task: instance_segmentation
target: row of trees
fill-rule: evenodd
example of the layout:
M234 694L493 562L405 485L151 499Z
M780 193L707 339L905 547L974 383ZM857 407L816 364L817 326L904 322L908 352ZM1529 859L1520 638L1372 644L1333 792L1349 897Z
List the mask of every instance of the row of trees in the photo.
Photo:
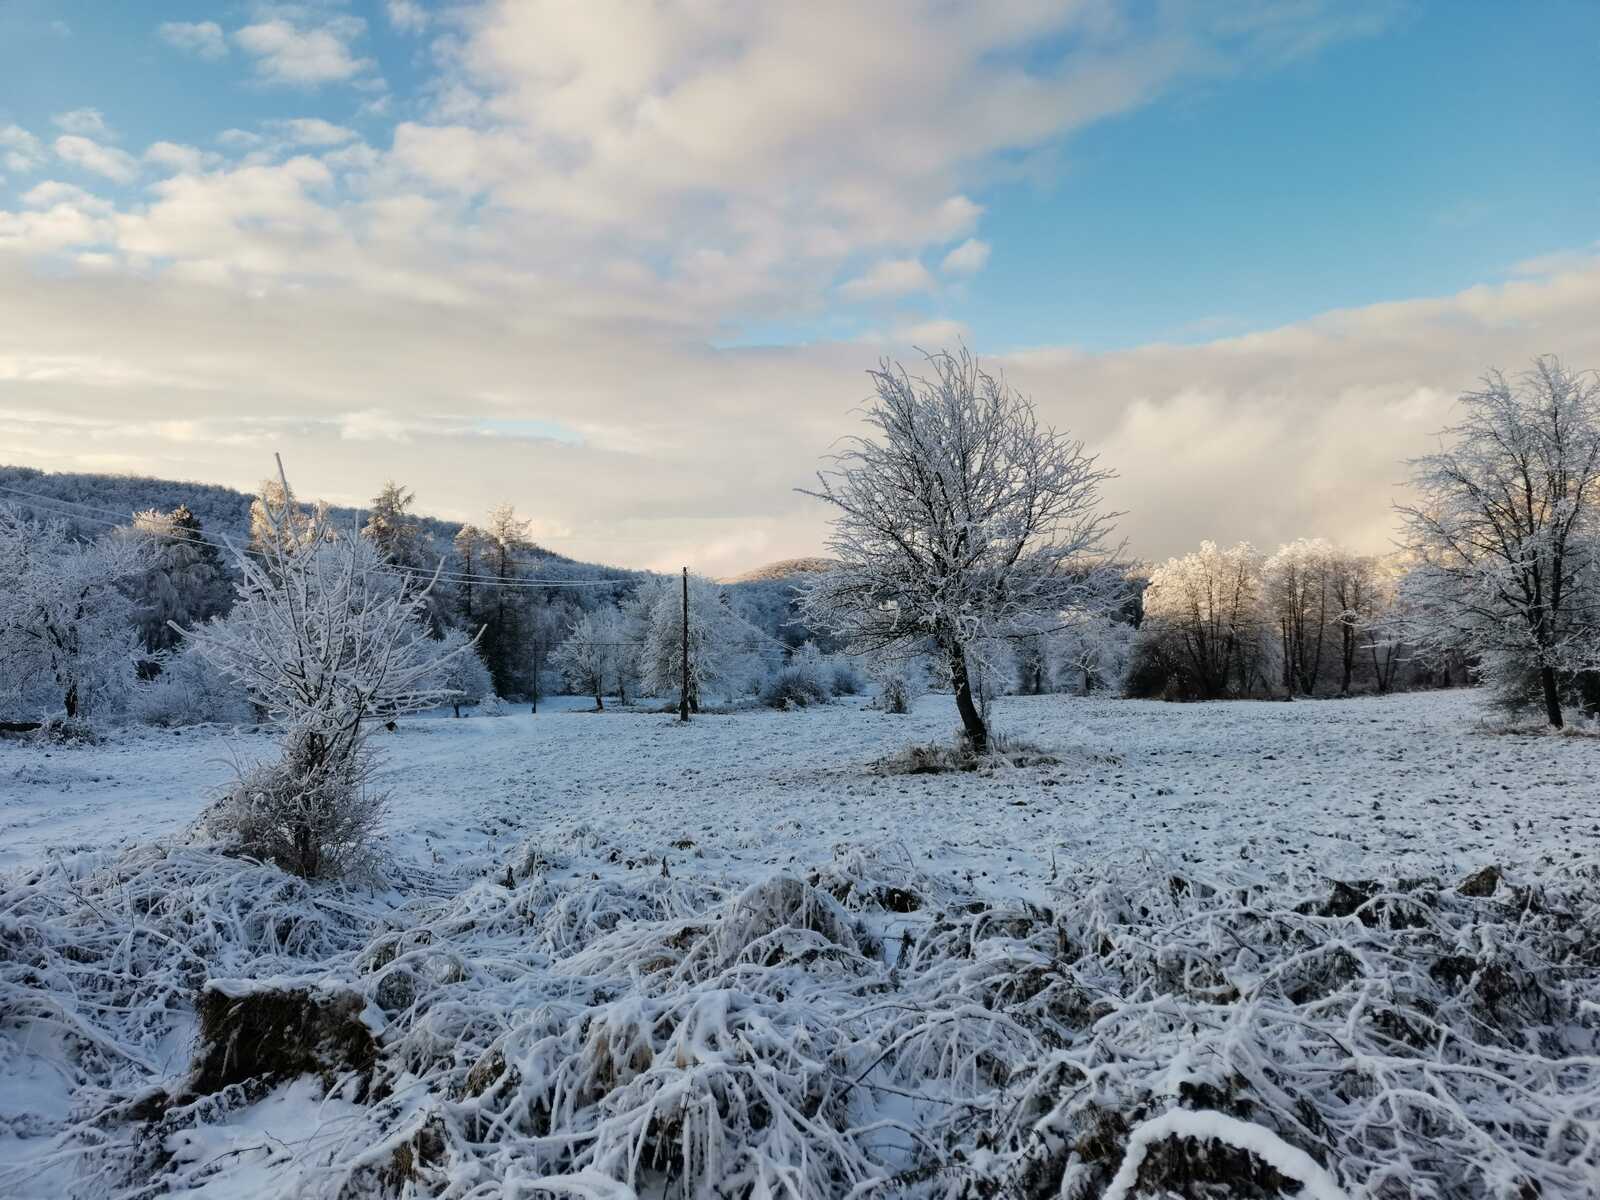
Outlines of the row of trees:
M1402 664L1416 666L1396 626L1397 585L1406 568L1398 557L1358 555L1322 539L1300 539L1267 556L1245 542L1227 548L1205 541L1197 551L1165 561L1151 572L1143 595L1143 619L1127 683L1131 694L1200 699L1259 694L1348 695L1357 688L1385 693L1397 685Z

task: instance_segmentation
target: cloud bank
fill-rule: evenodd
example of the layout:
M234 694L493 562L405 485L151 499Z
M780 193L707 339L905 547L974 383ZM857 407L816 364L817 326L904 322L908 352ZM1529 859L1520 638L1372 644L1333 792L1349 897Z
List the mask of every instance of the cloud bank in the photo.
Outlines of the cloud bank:
M209 149L170 141L116 148L81 115L53 141L20 127L0 130L6 161L39 180L0 222L0 349L0 459L60 469L132 470L253 486L280 449L303 491L360 504L390 475L407 482L427 510L469 519L510 498L558 549L615 562L720 573L820 548L825 514L793 491L852 422L876 356L961 335L952 319L910 307L987 269L982 190L1083 127L1191 83L1264 69L1382 25L1387 5L1165 6L1137 22L1109 6L1004 0L977 8L914 0L878 4L574 6L493 1L432 12L392 2L388 24L425 45L432 66L423 104L378 130L299 115L219 134ZM1381 549L1395 483L1477 371L1557 349L1578 365L1600 364L1600 258L1582 248L1492 287L1353 310L1242 338L1096 354L1051 346L994 360L1055 424L1072 428L1122 474L1111 492L1136 554L1163 556L1207 536L1263 542L1318 533ZM283 93L382 86L361 22L304 9L262 9L240 29L162 26L155 36ZM879 338L776 348L729 347L747 324L829 313L864 308Z

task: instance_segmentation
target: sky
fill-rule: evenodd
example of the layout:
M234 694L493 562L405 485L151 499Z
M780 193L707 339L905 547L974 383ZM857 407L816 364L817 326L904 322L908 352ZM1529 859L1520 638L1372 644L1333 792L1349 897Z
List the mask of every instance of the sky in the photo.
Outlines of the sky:
M1387 548L1407 457L1428 450L1458 394L1491 366L1515 370L1541 352L1600 368L1600 3L1385 0L1062 2L622 0L317 0L296 4L8 0L0 5L0 461L51 469L129 472L253 487L281 451L298 492L359 506L391 476L415 490L422 511L469 521L510 500L546 545L584 559L720 575L824 549L827 511L795 492L858 422L870 366L964 343L1119 474L1106 490L1133 554L1156 560L1199 542L1326 536L1367 551Z

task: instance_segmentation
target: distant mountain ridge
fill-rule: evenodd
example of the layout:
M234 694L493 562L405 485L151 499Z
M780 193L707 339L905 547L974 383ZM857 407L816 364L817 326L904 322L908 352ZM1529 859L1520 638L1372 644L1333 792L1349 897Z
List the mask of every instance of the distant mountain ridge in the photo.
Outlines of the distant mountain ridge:
M208 538L220 542L223 534L240 545L249 538L249 511L254 495L219 485L141 476L88 473L50 472L28 467L0 465L0 499L39 518L62 519L84 536L95 536L113 522L127 524L135 512L151 509L168 511L183 503L198 517ZM415 518L440 554L446 554L463 523L417 514ZM535 544L527 553L549 563L614 570L583 563ZM335 524L347 527L364 521L366 509L330 505ZM29 496L44 498L35 504Z
M719 581L724 584L735 584L767 582L791 579L799 576L824 573L833 569L839 565L835 559L817 556L795 558L775 561L734 576L727 577Z

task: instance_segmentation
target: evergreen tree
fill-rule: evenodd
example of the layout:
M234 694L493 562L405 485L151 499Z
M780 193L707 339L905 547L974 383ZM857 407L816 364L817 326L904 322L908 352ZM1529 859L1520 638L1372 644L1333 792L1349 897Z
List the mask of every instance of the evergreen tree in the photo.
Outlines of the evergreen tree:
M482 545L481 564L477 574L487 578L477 587L482 606L476 618L484 631L478 647L491 672L498 693L504 696L529 695L534 668L527 636L528 594L516 585L522 572L518 558L532 549L526 533L527 521L517 517L513 506L504 503L491 513Z
M176 646L179 636L172 623L188 626L202 623L231 609L233 594L232 580L216 547L207 541L200 520L182 503L168 513L150 509L135 515L131 536L144 544L146 568L141 577L129 581L129 593L139 606L138 626L145 653L155 654Z
M404 570L406 579L414 586L427 585L439 564L434 560L433 549L421 525L410 510L415 498L413 494L390 479L373 501L362 534L388 563ZM446 625L446 597L436 589L428 593L426 621L430 631L437 636Z

